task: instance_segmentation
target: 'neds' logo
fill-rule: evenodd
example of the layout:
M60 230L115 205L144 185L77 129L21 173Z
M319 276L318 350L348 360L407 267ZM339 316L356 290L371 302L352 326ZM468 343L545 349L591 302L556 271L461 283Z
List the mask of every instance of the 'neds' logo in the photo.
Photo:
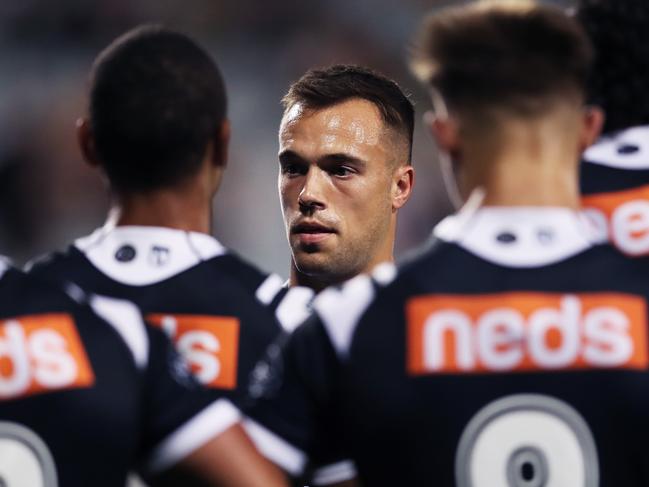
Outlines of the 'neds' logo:
M582 202L584 211L601 235L612 242L621 250L629 255L636 256L649 254L649 185L629 190L584 196Z
M71 316L66 314L45 314L13 318L0 323L0 400L55 390L91 386L94 382L94 375Z
M189 364L192 371L201 383L211 387L226 389L234 389L237 383L238 344L239 336L239 320L233 317L188 315L153 314L145 316L147 320L163 329L175 343L177 349L185 358Z
M500 294L470 296L462 295L432 295L412 298L406 305L407 321L407 367L410 374L527 371L561 369L615 368L645 369L649 365L647 347L647 314L645 300L638 296L616 293L600 293L567 295L543 293L512 292Z

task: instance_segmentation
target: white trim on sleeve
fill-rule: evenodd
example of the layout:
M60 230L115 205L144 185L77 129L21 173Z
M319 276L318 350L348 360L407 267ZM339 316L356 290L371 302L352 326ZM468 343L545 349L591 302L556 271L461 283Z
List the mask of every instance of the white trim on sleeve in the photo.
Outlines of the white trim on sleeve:
M158 445L154 449L145 465L146 472L156 473L171 467L202 446L225 431L241 419L241 415L238 409L227 399L219 399L204 409L173 432Z
M307 454L291 444L252 419L246 418L243 422L244 428L253 441L260 453L287 472L294 476L298 476L303 473L307 463Z
M342 461L315 469L311 481L313 485L328 485L354 479L357 475L356 467L352 460L344 460Z

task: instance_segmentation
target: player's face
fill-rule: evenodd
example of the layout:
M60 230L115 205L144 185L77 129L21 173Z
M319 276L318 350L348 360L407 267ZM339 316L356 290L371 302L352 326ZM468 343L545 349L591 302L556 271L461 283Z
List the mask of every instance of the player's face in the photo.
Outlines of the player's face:
M352 99L321 110L305 110L301 104L294 105L285 115L280 126L279 179L278 183L284 219L295 267L302 274L327 278L335 282L369 270L377 263L390 258L392 250L391 221L394 210L391 198L394 150L392 138L388 135L379 111L372 103L361 99Z

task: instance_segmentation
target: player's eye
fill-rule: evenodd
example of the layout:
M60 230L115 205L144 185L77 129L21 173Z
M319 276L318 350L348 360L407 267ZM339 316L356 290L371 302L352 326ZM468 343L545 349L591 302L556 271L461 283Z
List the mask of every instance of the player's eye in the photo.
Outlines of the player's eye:
M331 174L338 177L344 177L352 175L355 171L350 167L345 165L341 165L335 167L330 170Z
M282 174L290 176L298 175L302 175L306 173L306 169L304 165L299 164L295 163L288 162L281 164L281 170Z

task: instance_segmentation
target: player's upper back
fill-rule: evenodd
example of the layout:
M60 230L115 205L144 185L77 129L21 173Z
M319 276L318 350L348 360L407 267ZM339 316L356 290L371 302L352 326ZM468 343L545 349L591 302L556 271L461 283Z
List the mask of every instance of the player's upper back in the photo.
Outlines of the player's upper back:
M603 238L607 238L626 254L633 256L649 255L649 125L629 128L603 137L585 152L581 168L581 188L584 195L583 204L589 217L595 224Z
M55 254L34 264L30 272L53 280L73 282L83 289L91 292L130 300L138 305L149 322L161 327L171 336L192 367L198 378L206 385L229 391L244 383L249 371L279 330L270 304L280 292L283 281L277 276L264 274L225 248L214 238L204 234L157 227L105 227L85 238L77 240L65 253Z
M314 303L324 329L342 364L340 396L342 423L354 431L346 432L363 481L370 485L422 485L435 481L442 485L483 485L521 485L552 476L558 485L645 485L645 439L649 431L649 399L646 262L631 261L607 246L591 244L587 225L577 213L568 210L487 208L470 215L461 214L444 221L436 230L436 241L419 257L404 265L391 283L377 291L367 278L358 278L339 291L326 291Z
M99 319L88 307L79 305L64 293L16 270L1 264L0 269L0 457L15 459L10 463L2 462L0 477L10 485L58 485L82 486L94 479L94 485L117 485L124 482L127 471L138 463L143 430L138 423L142 409L141 394L143 376L148 358L148 336L135 307L131 309L98 299L96 303L108 313L115 312L120 316L119 322L110 323Z

